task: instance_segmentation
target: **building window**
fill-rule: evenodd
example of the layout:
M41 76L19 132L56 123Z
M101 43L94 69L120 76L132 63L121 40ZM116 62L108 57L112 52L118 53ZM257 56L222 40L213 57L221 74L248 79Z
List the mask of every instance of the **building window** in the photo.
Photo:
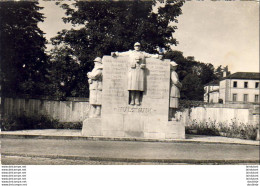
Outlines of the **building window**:
M259 86L259 82L256 82L255 84L255 88L258 88Z
M255 95L255 102L258 103L259 101L259 95Z
M244 82L244 88L248 88L248 82Z
M234 102L237 101L237 94L233 94L233 100Z
M244 94L243 102L244 100L244 102L248 102L248 94Z
M233 83L233 87L237 87L237 81L234 81Z

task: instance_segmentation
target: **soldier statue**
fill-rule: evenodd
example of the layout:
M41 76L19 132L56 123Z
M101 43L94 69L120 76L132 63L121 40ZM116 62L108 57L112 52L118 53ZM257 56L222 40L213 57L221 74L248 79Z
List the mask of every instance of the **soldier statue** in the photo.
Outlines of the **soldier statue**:
M156 58L160 58L161 56L157 54L150 54L143 51L139 51L141 46L139 42L134 43L134 50L130 50L125 52L113 52L110 54L114 57L119 56L129 56L130 60L130 66L128 76L128 86L130 105L135 105L139 106L141 103L142 92L144 91L145 66L146 68L145 58L151 58L149 57Z
M176 73L177 65L175 62L171 61L170 64L170 103L169 116L169 120L174 120L176 119L175 116L178 106L180 95L180 89L182 86L182 85L179 81L178 74Z
M94 65L95 65L92 71L87 73L87 77L90 79L88 80L89 84L90 96L89 95L90 110L89 117L93 118L94 117L100 117L101 113L101 109L102 93L102 72L103 68L102 64L102 60L100 57L96 57L94 61Z

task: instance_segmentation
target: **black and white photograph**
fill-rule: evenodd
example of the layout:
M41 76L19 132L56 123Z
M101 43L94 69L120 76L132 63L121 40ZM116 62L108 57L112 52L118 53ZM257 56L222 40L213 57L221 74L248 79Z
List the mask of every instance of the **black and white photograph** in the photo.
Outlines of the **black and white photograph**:
M119 185L160 185L164 184L187 185L236 185L257 186L259 182L260 111L259 30L259 0L66 0L0 0L0 114L1 136L1 184L6 186L77 185L87 184L102 185L106 184ZM125 178L128 182L119 182ZM135 178L141 182L134 182Z

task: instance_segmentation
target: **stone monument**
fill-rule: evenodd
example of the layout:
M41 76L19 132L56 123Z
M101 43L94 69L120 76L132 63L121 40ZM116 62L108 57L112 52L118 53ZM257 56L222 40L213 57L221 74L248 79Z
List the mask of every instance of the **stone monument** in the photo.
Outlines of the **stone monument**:
M140 44L136 42L134 51L129 51L122 53L115 52L110 56L103 56L102 60L103 66L102 77L103 75L102 90L102 102L101 117L85 119L83 123L82 135L90 137L106 137L117 138L144 139L159 139L163 140L168 139L178 139L185 138L185 132L184 125L181 121L175 120L169 121L170 97L170 81L171 77L170 64L170 60L161 60L159 55L155 55L142 52L138 49ZM137 80L134 83L133 79Z

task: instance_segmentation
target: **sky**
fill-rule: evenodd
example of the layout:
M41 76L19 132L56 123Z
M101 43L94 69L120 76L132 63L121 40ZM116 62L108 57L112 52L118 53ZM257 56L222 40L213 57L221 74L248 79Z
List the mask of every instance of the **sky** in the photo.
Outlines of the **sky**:
M179 43L177 46L173 46L174 50L182 51L185 57L190 56L194 56L195 60L206 63L210 63L217 67L220 65L224 66L228 65L229 69L231 73L240 72L259 72L259 2L254 1L230 0L232 1L218 0L192 0L185 3L182 8L182 15L179 16L178 23L174 23L178 28L172 36L177 39ZM45 8L41 11L46 18L44 22L39 24L39 26L46 34L45 36L48 40L52 37L56 36L57 32L62 30L71 28L71 24L64 24L61 18L65 15L63 10L52 1L43 1L41 0L39 5Z

